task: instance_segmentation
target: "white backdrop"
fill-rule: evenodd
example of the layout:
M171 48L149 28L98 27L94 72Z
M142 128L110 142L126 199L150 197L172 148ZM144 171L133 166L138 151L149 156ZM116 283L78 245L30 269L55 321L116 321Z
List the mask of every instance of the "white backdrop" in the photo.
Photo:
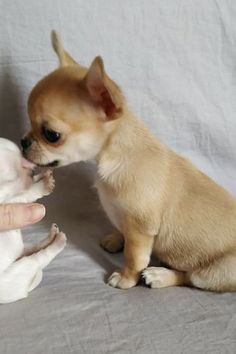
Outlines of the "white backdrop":
M161 140L194 161L197 165L236 195L236 1L214 0L20 0L0 0L0 135L18 141L29 125L26 110L27 97L32 87L39 79L57 66L57 59L50 45L50 29L57 29L62 37L66 48L83 64L89 64L97 53L103 56L107 71L123 88L133 109L150 127ZM42 222L25 231L25 237L35 240L47 236L50 222L55 222L67 233L69 242L65 250L45 270L43 282L26 300L6 306L0 306L0 352L6 354L26 354L109 353L130 354L235 353L236 313L235 294L213 294L183 287L151 290L141 286L125 291L111 288L104 283L106 276L122 265L122 255L109 255L99 247L99 239L112 228L100 209L92 183L90 168L82 164L56 170L56 191L43 201L47 207L47 216Z
M175 0L150 1L142 0L72 0L32 0L1 0L0 5L1 34L0 39L0 135L18 140L21 134L25 131L27 122L26 107L27 96L34 83L57 66L57 59L51 48L50 39L50 29L57 29L61 35L65 45L75 58L87 66L96 54L103 56L108 73L119 83L125 92L133 109L154 131L161 140L192 159L200 167L222 184L236 194L235 166L236 162L236 44L236 1Z

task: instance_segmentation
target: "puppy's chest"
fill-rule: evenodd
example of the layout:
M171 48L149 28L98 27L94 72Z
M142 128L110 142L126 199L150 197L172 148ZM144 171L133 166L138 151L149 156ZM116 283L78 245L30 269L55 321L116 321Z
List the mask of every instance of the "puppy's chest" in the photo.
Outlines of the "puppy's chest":
M117 199L108 190L101 181L97 180L95 185L97 189L99 197L100 200L104 210L112 223L118 230L122 232L122 218L123 214L122 209Z

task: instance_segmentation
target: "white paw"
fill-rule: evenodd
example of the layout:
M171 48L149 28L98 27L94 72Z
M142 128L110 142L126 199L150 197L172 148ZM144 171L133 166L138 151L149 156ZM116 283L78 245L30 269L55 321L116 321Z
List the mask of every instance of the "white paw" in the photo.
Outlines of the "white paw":
M51 226L50 233L48 239L52 241L51 242L55 239L55 236L59 233L59 229L57 225L58 224L53 223Z
M42 249L45 248L51 244L52 244L55 239L56 235L59 233L59 229L57 225L56 224L52 224L51 227L50 232L47 238L46 238L42 241L40 243Z
M142 273L142 279L144 280L145 284L152 288L161 288L169 286L174 285L175 279L175 273L173 270L162 267L147 267Z
M108 280L108 284L113 287L123 289L127 289L132 287L136 285L138 280L139 279L137 279L133 277L129 277L129 278L124 276L119 272L113 272L111 276L110 276Z
M65 234L63 232L59 232L58 235L57 233L53 242L53 244L59 248L61 250L63 250L65 248L67 239Z
M52 170L48 169L46 172L38 174L39 175L34 176L34 180L37 185L40 186L40 190L41 190L43 195L45 196L50 194L53 190L55 186L55 181L53 175Z

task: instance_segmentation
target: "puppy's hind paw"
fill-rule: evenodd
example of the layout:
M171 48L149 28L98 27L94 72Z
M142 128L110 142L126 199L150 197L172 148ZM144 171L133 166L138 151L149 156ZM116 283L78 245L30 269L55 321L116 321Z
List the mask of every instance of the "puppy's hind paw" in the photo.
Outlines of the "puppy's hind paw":
M53 240L53 242L54 246L58 247L61 251L62 250L65 248L66 244L67 238L65 234L66 233L60 232L56 235L54 242Z
M50 232L48 238L51 242L54 240L56 236L59 232L59 226L58 228L57 224L53 223L51 226Z
M108 252L113 253L114 253L118 252L122 250L124 245L123 237L118 237L117 235L111 234L109 234L102 238L102 239L100 242L100 246L105 250Z

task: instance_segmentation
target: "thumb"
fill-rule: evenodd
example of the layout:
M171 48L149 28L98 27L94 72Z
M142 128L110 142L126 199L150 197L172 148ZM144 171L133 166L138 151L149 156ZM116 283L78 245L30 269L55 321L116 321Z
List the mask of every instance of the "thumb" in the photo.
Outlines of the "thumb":
M42 205L37 203L31 204L24 204L18 203L16 204L4 204L0 205L0 231L10 230L15 229L22 228L28 225L35 223L39 221L44 217L45 213L45 207Z

